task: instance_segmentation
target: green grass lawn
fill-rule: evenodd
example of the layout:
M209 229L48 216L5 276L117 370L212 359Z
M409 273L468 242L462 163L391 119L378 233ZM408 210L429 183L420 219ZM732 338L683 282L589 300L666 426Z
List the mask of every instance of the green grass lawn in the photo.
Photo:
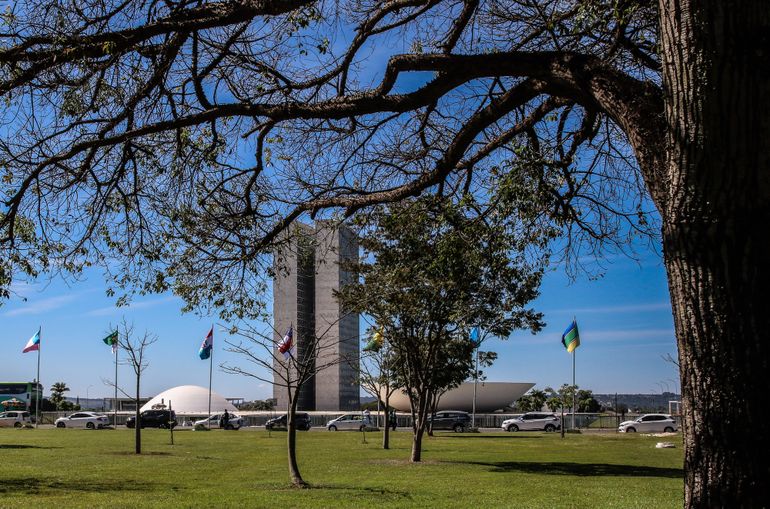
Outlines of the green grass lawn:
M516 508L673 508L682 506L682 441L676 440L677 449L654 449L657 438L634 435L599 434L569 435L562 441L557 433L506 433L472 434L437 433L433 438L426 437L422 464L408 463L411 435L405 431L396 432L390 451L380 449L381 433L368 433L366 445L358 432L298 432L300 469L312 489L300 490L289 488L285 448L285 433L257 431L175 432L175 446L170 445L168 431L149 429L143 432L144 455L133 455L133 434L127 430L30 430L0 429L0 507L232 507L253 508L408 507L475 508L509 507Z

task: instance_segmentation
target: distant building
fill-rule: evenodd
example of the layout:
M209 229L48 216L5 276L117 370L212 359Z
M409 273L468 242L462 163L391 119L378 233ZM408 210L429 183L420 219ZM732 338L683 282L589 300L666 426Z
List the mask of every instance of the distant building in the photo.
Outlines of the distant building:
M314 226L299 224L291 240L275 253L277 263L283 270L276 270L273 292L274 327L277 341L293 325L298 356L302 356L314 337L320 338L323 358L316 359L317 364L333 362L331 366L320 371L303 388L298 397L298 409L307 411L318 410L345 411L359 409L359 388L354 367L359 357L359 316L355 314L343 314L333 293L355 277L340 266L340 262L358 258L358 241L349 229L320 221ZM274 383L273 394L279 411L287 407L286 388Z

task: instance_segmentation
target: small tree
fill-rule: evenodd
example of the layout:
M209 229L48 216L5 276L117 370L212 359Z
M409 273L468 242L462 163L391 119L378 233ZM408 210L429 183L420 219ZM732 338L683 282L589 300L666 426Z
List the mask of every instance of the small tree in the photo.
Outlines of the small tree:
M135 410L135 427L134 431L135 441L135 454L141 454L141 432L140 409L140 387L141 377L143 373L149 365L145 356L145 350L159 339L156 336L145 331L142 335L134 335L134 326L123 320L121 324L118 328L118 348L125 350L127 357L124 363L131 366L135 375L135 392L134 396ZM132 397L130 395L118 387L119 391L128 397Z
M360 359L352 359L351 363L358 373L358 379L360 386L363 390L383 403L385 416L382 445L383 449L389 449L390 431L389 419L390 403L390 397L399 387L396 376L396 359L387 341L377 329L371 329L372 339L365 339L364 355Z
M244 367L224 364L220 367L227 373L242 375L285 388L288 400L287 415L287 448L289 475L293 486L303 488L308 486L301 476L296 455L296 425L295 418L298 402L298 396L304 387L319 371L349 360L343 357L327 354L336 350L337 343L329 340L332 323L320 335L313 331L292 331L294 346L298 343L297 338L302 332L302 341L298 348L293 347L287 350L285 355L281 353L278 348L283 339L275 329L261 330L243 322L240 327L233 327L230 333L242 339L238 341L224 340L228 346L227 350L243 357L248 364Z
M56 410L62 410L65 402L64 393L70 390L64 382L55 382L51 387L51 393L50 400L55 406Z

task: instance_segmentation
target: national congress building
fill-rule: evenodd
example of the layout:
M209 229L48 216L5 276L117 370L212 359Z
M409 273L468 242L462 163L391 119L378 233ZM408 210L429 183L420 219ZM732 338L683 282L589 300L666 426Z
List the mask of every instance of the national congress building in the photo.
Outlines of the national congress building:
M273 310L276 341L292 326L298 355L302 355L314 336L320 338L319 355L343 360L317 372L298 395L298 410L336 411L359 410L359 386L353 365L357 364L359 356L359 314L344 314L332 293L356 277L341 267L340 262L358 258L358 243L352 230L325 222L318 222L313 226L299 224L287 244L275 253L277 265L281 267L275 274L273 290ZM286 388L276 383L273 387L273 396L277 401L277 409L287 409ZM326 364L329 359L316 359L316 365Z

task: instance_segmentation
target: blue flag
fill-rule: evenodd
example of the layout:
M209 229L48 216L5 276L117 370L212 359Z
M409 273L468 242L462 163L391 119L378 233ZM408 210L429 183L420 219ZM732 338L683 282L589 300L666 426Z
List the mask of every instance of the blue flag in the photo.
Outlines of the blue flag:
M480 333L478 327L473 327L470 331L469 337L470 341L474 343L477 347L480 343Z

